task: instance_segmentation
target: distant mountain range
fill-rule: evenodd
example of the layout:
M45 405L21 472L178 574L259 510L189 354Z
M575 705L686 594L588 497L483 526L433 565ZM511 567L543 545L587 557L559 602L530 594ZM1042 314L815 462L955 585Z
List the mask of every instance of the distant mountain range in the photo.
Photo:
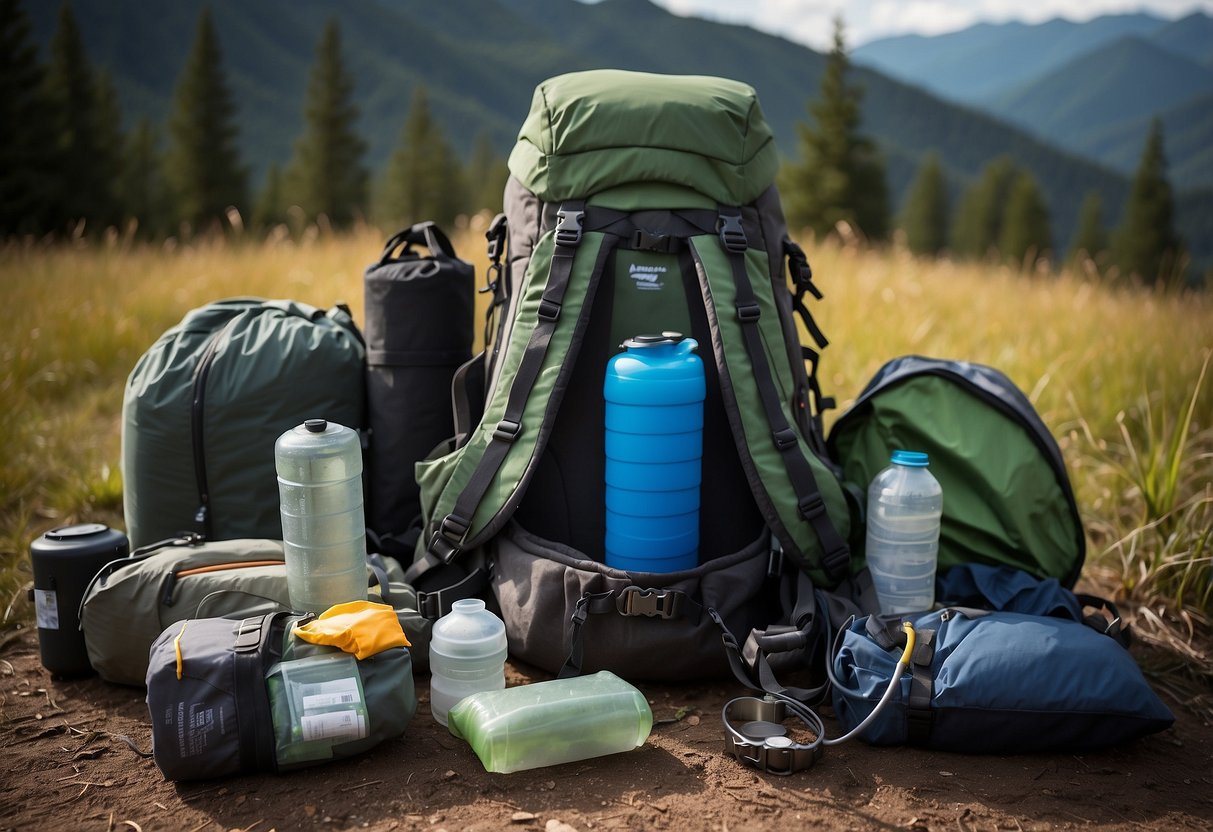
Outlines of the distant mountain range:
M301 127L304 90L320 31L330 16L339 18L347 64L355 80L360 132L368 140L368 165L379 172L398 138L415 84L425 84L433 110L459 151L466 155L478 135L485 134L504 155L513 143L536 84L551 75L590 68L615 67L657 72L720 75L755 85L783 153L796 156L796 123L807 119L806 103L817 94L826 57L809 49L748 28L673 15L645 0L609 0L591 5L568 0L353 0L339 5L323 0L209 0L228 79L238 103L242 151L256 174L288 158ZM1057 247L1065 246L1086 191L1100 191L1109 223L1115 222L1129 186L1126 176L998 117L955 104L882 71L857 67L855 77L865 88L864 129L877 139L885 155L891 192L899 202L925 151L938 151L954 192L978 174L988 160L1005 153L1035 173L1049 202ZM153 3L148 0L72 0L93 64L106 68L114 80L128 124L141 115L163 122L204 0ZM1213 223L1213 191L1185 194L1180 229L1190 241L1203 240L1198 258L1213 263L1213 233L1198 234ZM50 39L58 4L24 0L41 44ZM1136 15L1101 43L1143 32L1157 20ZM1059 46L1052 66L1060 70L1072 56ZM1178 35L1172 50L1203 48ZM1131 141L1129 134L1105 138L1111 143ZM1020 74L1018 83L1041 80ZM1190 113L1174 117L1199 122ZM1199 138L1201 124L1189 128Z
M1213 17L1198 13L1172 22L1144 14L1101 17L1082 24L1059 19L1033 26L1021 24L982 25L938 37L903 37L874 41L855 50L853 59L905 81L920 85L954 101L976 107L1017 125L1046 141L1130 174L1135 168L1152 118L1161 117L1174 181L1190 186L1213 187L1209 148L1213 146L1213 109L1208 98L1213 92Z

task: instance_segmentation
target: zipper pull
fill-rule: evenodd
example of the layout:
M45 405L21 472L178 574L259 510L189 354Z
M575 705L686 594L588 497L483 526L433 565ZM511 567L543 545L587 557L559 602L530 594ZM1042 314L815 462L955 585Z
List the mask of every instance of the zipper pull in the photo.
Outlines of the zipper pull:
M199 525L205 527L208 511L207 505L204 504L199 506L194 516L194 522Z
M164 593L162 599L163 606L170 607L173 605L174 601L173 597L177 580L177 572L170 572L166 578Z

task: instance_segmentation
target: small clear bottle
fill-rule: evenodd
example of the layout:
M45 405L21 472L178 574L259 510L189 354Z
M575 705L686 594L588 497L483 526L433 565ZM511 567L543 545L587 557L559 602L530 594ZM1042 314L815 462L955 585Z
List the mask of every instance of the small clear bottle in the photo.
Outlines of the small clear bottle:
M943 498L941 486L928 469L929 459L926 453L897 450L891 454L891 465L875 476L868 490L866 540L866 558L883 614L898 614L929 610L933 605Z
M477 599L462 599L454 602L450 613L436 621L432 629L429 653L431 676L431 710L434 720L446 727L448 711L465 697L478 692L500 690L505 687L504 667L507 651L507 643L504 623L495 615L486 609L484 601Z

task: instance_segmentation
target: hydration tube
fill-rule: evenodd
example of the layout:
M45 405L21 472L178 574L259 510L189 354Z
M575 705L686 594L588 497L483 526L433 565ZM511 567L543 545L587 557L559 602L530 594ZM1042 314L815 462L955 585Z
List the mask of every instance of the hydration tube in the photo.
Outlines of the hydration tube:
M773 774L785 775L811 767L825 746L837 745L853 739L869 726L891 701L902 677L909 666L916 641L916 634L911 624L905 621L902 626L907 638L906 646L883 695L869 715L851 730L839 738L827 739L821 718L807 705L785 694L769 693L761 698L750 696L738 697L725 704L721 714L726 734L726 752L745 763ZM790 716L799 719L815 737L809 743L797 743L790 739L781 723ZM735 720L745 721L740 730L732 725Z

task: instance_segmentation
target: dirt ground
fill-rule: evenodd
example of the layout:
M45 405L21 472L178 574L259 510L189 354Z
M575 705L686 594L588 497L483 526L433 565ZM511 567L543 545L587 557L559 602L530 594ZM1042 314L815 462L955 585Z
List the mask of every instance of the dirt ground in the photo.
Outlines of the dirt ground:
M796 829L1027 830L1094 828L1168 830L1213 828L1213 728L1171 700L1178 721L1172 730L1102 753L987 757L870 747L858 742L830 748L812 770L785 777L757 773L723 754L719 712L725 701L742 692L726 681L706 687L642 685L658 723L643 748L605 758L508 775L486 773L468 747L434 722L429 713L427 676L418 674L419 711L405 735L362 757L293 773L176 784L164 780L150 759L141 757L118 735L126 735L143 751L151 748L143 691L91 679L55 681L40 665L35 634L27 631L10 640L0 653L0 828L28 830L255 830L362 829L491 830L705 829L720 830ZM509 666L509 684L543 678L521 667Z

